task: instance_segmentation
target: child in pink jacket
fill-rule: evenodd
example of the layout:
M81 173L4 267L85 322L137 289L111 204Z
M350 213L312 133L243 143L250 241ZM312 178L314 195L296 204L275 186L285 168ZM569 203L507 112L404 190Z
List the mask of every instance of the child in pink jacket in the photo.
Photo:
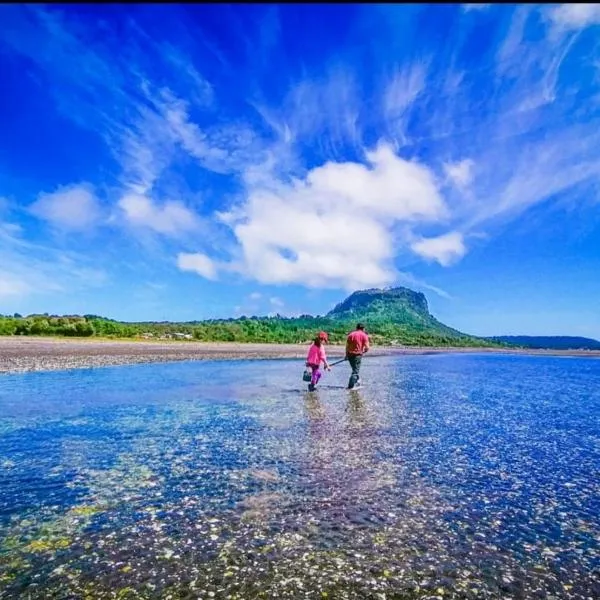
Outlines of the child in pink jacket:
M312 373L311 381L308 387L309 391L314 391L322 375L319 367L322 361L326 370L330 371L331 369L327 361L325 350L325 345L328 341L328 335L324 332L320 332L309 348L306 362L306 366L310 368Z

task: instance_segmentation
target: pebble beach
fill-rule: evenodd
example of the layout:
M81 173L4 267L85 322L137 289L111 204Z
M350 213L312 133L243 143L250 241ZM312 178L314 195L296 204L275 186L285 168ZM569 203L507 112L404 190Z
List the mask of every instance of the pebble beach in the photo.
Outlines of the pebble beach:
M306 344L208 343L187 341L170 341L166 342L146 341L21 337L0 337L0 374L40 371L47 371L101 367L130 364L198 360L273 359L304 359L306 352ZM509 350L470 348L405 348L380 346L372 348L370 355L413 354L432 354L453 352L470 353L492 352L516 354L600 357L600 352L593 351ZM343 357L344 351L342 346L330 345L328 349L328 356L332 361Z

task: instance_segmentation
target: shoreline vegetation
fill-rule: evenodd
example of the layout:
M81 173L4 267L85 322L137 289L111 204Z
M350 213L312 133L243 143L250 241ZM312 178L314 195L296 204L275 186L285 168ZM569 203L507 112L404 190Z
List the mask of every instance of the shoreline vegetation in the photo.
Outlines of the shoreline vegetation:
M331 343L344 343L347 335L359 320L367 322L371 341L377 345L426 346L502 347L508 344L464 334L435 321L426 311L419 314L408 311L403 303L400 312L391 312L388 300L383 314L365 314L357 312L342 317L302 315L298 317L285 317L280 315L265 317L246 317L212 320L181 322L122 322L94 315L67 315L61 316L45 314L0 316L0 336L36 337L93 338L166 340L171 339L212 343L224 342L245 343L309 344L318 330L327 331Z
M144 363L205 360L290 359L304 360L307 346L303 343L290 344L268 343L208 342L177 340L158 341L141 339L135 340L97 338L84 338L5 336L0 338L0 374L91 368ZM600 358L600 350L553 350L492 347L424 346L401 347L388 345L374 345L369 354L373 356L440 354L449 353L480 353ZM344 344L330 344L328 348L328 358L335 360L344 357Z

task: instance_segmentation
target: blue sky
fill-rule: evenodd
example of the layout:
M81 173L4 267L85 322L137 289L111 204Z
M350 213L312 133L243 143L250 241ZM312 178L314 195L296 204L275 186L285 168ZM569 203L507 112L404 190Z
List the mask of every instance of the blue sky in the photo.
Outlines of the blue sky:
M255 314L323 314L354 289L400 284L426 292L432 312L445 323L474 334L568 334L600 337L600 216L598 198L600 170L600 9L595 5L528 5L5 5L0 8L0 66L4 86L0 99L0 313L94 313L120 319L190 319Z

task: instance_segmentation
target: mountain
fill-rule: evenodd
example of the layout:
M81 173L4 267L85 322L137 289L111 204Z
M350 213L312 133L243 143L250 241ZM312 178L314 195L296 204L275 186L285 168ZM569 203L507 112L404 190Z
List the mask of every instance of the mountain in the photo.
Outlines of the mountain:
M425 294L403 287L381 289L374 288L354 292L325 316L329 319L352 322L364 321L368 327L378 326L385 324L399 326L416 331L429 331L435 334L462 337L466 335L441 323L430 314Z
M495 336L490 340L498 342L526 348L535 349L572 350L578 349L593 350L600 350L600 341L591 338L570 336Z

